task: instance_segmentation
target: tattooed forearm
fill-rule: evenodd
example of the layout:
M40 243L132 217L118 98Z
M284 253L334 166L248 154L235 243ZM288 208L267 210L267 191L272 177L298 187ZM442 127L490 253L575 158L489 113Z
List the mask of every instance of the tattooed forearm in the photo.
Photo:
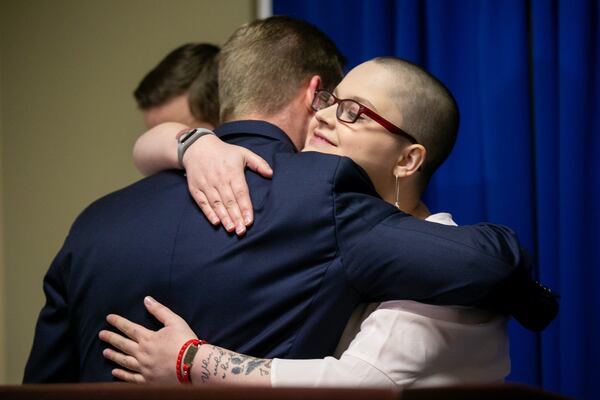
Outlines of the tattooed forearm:
M201 377L201 383L205 384L206 382L207 384L210 378L210 372L209 370L210 360L212 356L212 352L208 354L208 356L204 359L202 359L200 364L201 370L200 379Z
M272 359L263 359L264 363L258 370L261 376L270 376L271 371L271 367Z
M224 353L223 349L218 348L214 346L213 346L217 351L217 355L213 357L214 365L214 369L213 376L217 376L220 366L222 369L222 364L221 364Z
M229 362L235 366L231 369L231 373L236 375L253 376L270 376L272 359L261 359L237 354L239 353L229 352Z
M246 384L259 383L265 384L270 383L271 359L261 359L247 356L214 346L205 346L210 348L208 352L204 352L205 356L201 359L199 364L200 370L200 382L204 384L213 383L242 383Z

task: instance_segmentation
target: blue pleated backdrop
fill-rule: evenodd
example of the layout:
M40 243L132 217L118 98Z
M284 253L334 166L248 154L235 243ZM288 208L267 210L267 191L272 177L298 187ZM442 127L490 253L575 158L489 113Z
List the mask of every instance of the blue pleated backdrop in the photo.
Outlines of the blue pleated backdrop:
M600 9L598 1L502 0L428 0L313 0L295 1L273 0L273 12L277 15L290 15L313 23L331 36L348 59L349 68L379 55L395 55L420 64L440 78L455 94L461 110L461 125L458 142L451 156L432 181L425 198L432 211L451 211L458 223L467 224L485 220L505 224L516 230L525 246L536 258L539 278L561 293L561 310L558 319L541 335L531 334L512 322L510 327L512 370L509 380L536 385L577 398L600 399L600 369L595 364L600 358L600 233L600 159Z

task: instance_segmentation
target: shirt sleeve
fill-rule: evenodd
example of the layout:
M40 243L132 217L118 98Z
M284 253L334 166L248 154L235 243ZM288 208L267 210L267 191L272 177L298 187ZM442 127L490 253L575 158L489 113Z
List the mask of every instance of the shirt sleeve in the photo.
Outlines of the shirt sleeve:
M338 360L330 356L321 360L289 360L275 359L272 368L271 382L274 387L293 386L323 387L330 386L363 387L384 387L433 386L457 384L501 382L510 370L505 317L481 317L482 312L475 309L458 309L415 303L407 310L407 302L387 302L366 318L354 340Z
M349 355L344 355L339 359L328 357L322 359L300 360L273 359L271 382L273 387L396 387L394 383L381 371L367 362Z
M513 231L500 225L484 224L455 227L419 220L401 213L395 213L376 224L357 241L346 247L340 238L343 261L348 278L365 302L375 302L402 299L426 302L431 304L481 306L495 293L497 288L506 281L520 268L524 268L525 256Z
M510 372L510 365L505 317L497 316L472 308L457 308L437 306L406 301L385 302L364 321L359 332L343 355L361 359L383 373L399 387L416 386L429 386L472 383L487 383L500 381Z

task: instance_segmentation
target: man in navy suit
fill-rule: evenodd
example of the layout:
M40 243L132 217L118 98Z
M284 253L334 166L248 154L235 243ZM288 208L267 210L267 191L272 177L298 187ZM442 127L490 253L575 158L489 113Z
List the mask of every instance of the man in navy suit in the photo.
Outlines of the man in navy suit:
M111 381L112 364L103 358L98 332L108 328L104 317L112 312L156 330L159 324L143 309L142 300L149 293L183 317L200 336L215 344L257 357L318 358L331 354L352 311L358 303L407 298L436 304L504 305L507 312L517 312L518 295L508 296L507 286L516 279L527 287L526 270L529 266L513 233L504 227L487 224L467 227L450 227L416 220L379 199L366 173L348 158L314 153L296 154L312 114L310 106L316 88L332 89L342 77L342 58L332 42L310 24L284 17L273 17L238 28L223 48L219 76L223 123L215 132L222 140L250 148L271 163L277 172L271 181L249 172L247 176L255 208L255 226L242 238L232 237L200 217L197 207L188 193L186 179L180 172L170 171L154 175L96 201L79 216L43 281L47 301L39 316L33 347L25 372L24 382Z

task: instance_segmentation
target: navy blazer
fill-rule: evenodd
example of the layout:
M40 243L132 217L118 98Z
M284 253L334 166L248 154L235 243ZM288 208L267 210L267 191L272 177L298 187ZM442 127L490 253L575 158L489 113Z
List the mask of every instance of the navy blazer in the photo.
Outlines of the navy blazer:
M113 312L153 329L161 327L143 307L143 297L150 294L184 318L199 337L217 345L258 357L320 358L331 354L354 307L360 302L411 299L440 304L480 305L490 292L524 263L517 239L508 228L487 224L464 227L446 226L415 219L381 200L365 172L348 158L310 152L297 154L286 134L273 125L258 121L239 121L222 125L216 132L224 140L250 148L271 163L275 173L271 180L249 172L247 176L255 211L255 223L241 239L209 224L188 193L185 175L179 171L168 171L149 177L94 202L75 221L66 240L45 276L44 289L47 301L38 319L33 347L25 371L24 382L110 381L113 365L102 357L103 344L98 338L98 331L109 328L104 317Z

